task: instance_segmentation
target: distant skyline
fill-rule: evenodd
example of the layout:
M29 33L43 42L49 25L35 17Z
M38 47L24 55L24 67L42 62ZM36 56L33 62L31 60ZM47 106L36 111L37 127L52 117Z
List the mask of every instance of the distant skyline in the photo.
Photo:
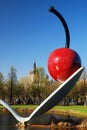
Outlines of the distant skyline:
M87 69L87 14L86 16L87 10L87 1L85 0L33 0L1 0L0 3L0 71L6 79L8 74L10 70L11 65L15 67L17 71L17 78L20 79L20 78L28 75L33 66L34 61L36 61L37 67L38 67L42 66L45 70L45 74L46 73L50 76L48 71L47 68L47 62L49 54L56 48L65 47L65 33L62 25L59 19L54 15L48 11L49 6L54 6L62 15L66 21L68 25L70 33L70 48L74 49L80 55L82 63L82 65L86 67Z

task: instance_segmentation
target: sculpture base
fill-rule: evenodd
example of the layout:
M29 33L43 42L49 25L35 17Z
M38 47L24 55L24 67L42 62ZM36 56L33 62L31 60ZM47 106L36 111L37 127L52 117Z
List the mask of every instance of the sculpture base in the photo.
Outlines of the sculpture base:
M19 123L15 125L18 127L24 127L29 126L29 124L25 122L19 122Z

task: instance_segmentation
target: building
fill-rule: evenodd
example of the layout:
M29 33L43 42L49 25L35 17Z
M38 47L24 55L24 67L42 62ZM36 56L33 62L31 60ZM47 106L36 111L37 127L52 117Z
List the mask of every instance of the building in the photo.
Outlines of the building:
M36 62L34 61L33 67L28 76L28 77L30 84L33 82L36 71L37 67L36 66Z

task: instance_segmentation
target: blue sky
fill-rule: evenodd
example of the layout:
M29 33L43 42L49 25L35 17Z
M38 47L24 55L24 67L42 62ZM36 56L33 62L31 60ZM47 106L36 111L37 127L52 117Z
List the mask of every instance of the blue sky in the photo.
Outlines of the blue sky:
M49 54L56 48L65 47L65 33L62 25L60 21L61 20L58 20L56 16L49 12L48 9L51 6L53 6L62 14L68 25L70 33L70 48L75 49L73 50L77 51L81 58L83 66L87 67L87 1L85 0L0 0L0 72L2 72L4 76L5 77L6 77L10 70L11 65L12 65L16 68L17 72L17 77L20 78L25 76L29 74L29 72L32 68L34 60L36 61L38 67L40 66L44 67L46 73L49 74L47 68L47 62Z

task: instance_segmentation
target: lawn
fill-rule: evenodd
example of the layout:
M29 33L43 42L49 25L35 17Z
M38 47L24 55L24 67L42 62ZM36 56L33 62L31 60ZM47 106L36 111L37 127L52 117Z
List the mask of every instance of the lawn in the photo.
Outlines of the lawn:
M54 109L61 110L61 109L65 110L69 110L78 111L85 113L86 112L87 114L87 106L81 106L77 105L75 106L55 106Z
M78 105L74 106L63 106L57 105L59 106L55 106L55 107L51 109L51 111L59 113L69 114L73 115L82 116L87 116L87 106L78 106L80 105L76 106ZM33 109L33 111L36 107L37 109L37 105L12 105L11 107L15 109ZM1 104L0 107L0 108L4 108Z
M87 116L87 106L81 106L77 105L75 106L56 106L52 109L56 110L67 113L80 116Z

